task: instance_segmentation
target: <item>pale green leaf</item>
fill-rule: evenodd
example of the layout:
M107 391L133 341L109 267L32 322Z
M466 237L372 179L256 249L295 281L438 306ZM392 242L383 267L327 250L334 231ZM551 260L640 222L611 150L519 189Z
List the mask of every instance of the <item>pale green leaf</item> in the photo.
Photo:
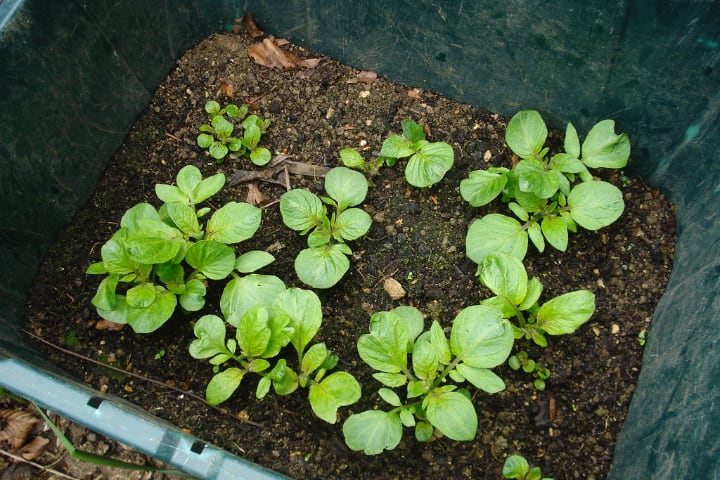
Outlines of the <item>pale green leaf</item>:
M465 379L476 387L488 393L492 394L497 393L505 389L505 384L503 380L489 369L473 367L464 363L460 363L456 367L458 371Z
M145 308L138 309L127 307L127 322L133 329L137 333L149 333L154 331L161 327L172 315L177 305L177 299L175 295L161 287L156 287L156 295L155 299L151 305Z
M499 173L489 172L485 170L476 170L470 172L469 177L461 181L460 186L460 191L463 199L475 207L479 207L488 204L498 196L503 190L507 182L507 176L505 172Z
M180 303L183 309L189 312L198 311L204 307L205 303L206 288L204 283L198 279L192 279L186 283L184 291L179 296Z
M476 263L480 264L489 253L505 253L520 259L524 258L527 251L528 237L527 233L518 221L510 217L499 214L490 214L474 221L470 226L466 238L466 255Z
M322 224L322 219L325 215L325 207L318 196L305 190L298 189L294 189L281 195L280 200L280 210L284 224L291 229L297 231L306 231L311 228Z
M418 187L426 187L438 183L452 166L454 162L454 153L452 147L446 143L440 142L432 142L420 141L420 150L410 157L405 169L405 175L409 184Z
M597 230L609 225L619 218L624 210L624 202L622 192L612 184L602 181L591 181L578 184L573 188L567 199L568 206L573 220L579 225L589 230Z
M239 386L244 375L243 371L239 368L231 367L213 376L206 389L206 399L210 405L217 405L227 400L235 391Z
M626 134L617 135L614 131L614 120L604 120L595 124L588 133L582 145L582 162L589 167L594 168L622 168L626 166L630 155L631 148L629 139Z
M300 355L316 334L320 327L322 322L322 312L320 299L313 291L297 288L289 288L280 294L272 304L271 311L273 317L282 317L287 318L288 323L293 331L291 342L295 347L296 351Z
M337 408L350 405L358 401L362 393L360 385L352 375L346 372L334 372L324 378L321 382L311 384L309 391L309 399L313 412L321 419L331 424L337 423Z
M274 262L275 258L273 255L267 252L258 250L253 250L240 255L235 262L234 269L241 273L251 273Z
M341 211L350 206L356 206L363 202L367 194L368 188L368 183L366 177L361 173L345 167L335 167L326 173L325 184L325 190L337 203Z
M533 110L522 110L515 114L508 123L506 131L506 142L512 151L520 157L526 159L536 158L541 151L547 137L547 128L539 113Z
M346 210L345 210L337 216L335 224L339 234L344 240L349 241L355 240L366 234L372 224L372 217L365 211L359 208L351 208Z
M197 338L190 343L189 352L192 357L198 359L210 358L219 353L229 353L225 345L226 333L225 322L219 317L215 315L203 315L195 324L194 329L194 333Z
M401 136L397 135L392 135L383 142L380 153L380 157L404 158L412 155L416 152L412 147L412 142Z
M207 223L206 239L216 241L227 244L239 243L252 237L260 226L261 216L261 210L254 206L244 202L229 202L215 212Z
M270 308L274 301L281 293L285 291L285 285L283 281L277 277L273 276L256 274L252 274L242 277L234 278L228 282L223 291L220 302L220 307L223 315L227 322L236 327L240 319L249 309L259 304L265 305L266 308Z
M503 319L501 314L497 309L483 305L475 305L464 309L455 317L450 337L451 352L459 359L471 366L481 368L491 368L504 362L509 355L514 339L511 327L507 320Z
M374 455L396 448L402 438L403 428L402 424L397 413L390 413L378 410L370 410L357 414L352 415L343 423L343 433L347 446L354 451L363 451L368 455Z
M528 280L525 268L521 261L515 257L505 254L498 253L488 255L482 263L480 270L480 279L482 283L496 295L507 298L514 305L520 304L525 297L527 292L527 286Z
M235 266L235 254L233 249L227 245L213 240L203 240L193 244L187 251L185 257L186 262L193 268L199 271L208 278L214 280L221 280L229 276Z
M536 318L537 326L550 335L557 335L573 333L578 328L590 319L595 310L595 295L590 290L580 290L564 294L554 298L541 306L537 313Z
M314 288L323 289L332 287L342 278L349 268L349 261L346 255L346 246L342 244L330 244L302 250L296 258L294 263L296 272L300 280L304 283Z
M565 251L568 244L568 231L566 222L564 218L560 216L547 216L543 218L541 225L543 235L552 246L558 250Z
M272 333L268 325L269 319L268 311L264 305L256 305L244 314L241 318L237 326L236 338L242 353L245 357L259 357L263 355L269 343Z
M467 397L456 391L442 391L435 389L428 394L423 403L428 421L450 439L460 441L468 441L474 439L477 432L478 419L473 404Z

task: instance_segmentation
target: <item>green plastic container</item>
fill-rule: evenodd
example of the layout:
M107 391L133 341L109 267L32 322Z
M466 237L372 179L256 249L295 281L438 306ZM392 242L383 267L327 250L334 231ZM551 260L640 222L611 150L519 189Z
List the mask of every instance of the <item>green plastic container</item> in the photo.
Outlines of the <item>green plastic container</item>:
M617 446L610 480L720 478L720 153L720 0L622 0L478 2L417 0L330 2L321 0L227 1L219 0L160 2L125 0L83 2L67 0L0 0L0 204L3 208L0 225L0 385L92 428L201 478L268 479L280 476L211 446L117 398L100 394L58 372L26 344L21 333L23 308L30 283L51 241L90 195L109 158L180 55L210 33L228 28L248 8L263 29L362 69L373 70L394 81L424 88L507 115L531 107L559 127L571 120L582 131L600 118L613 118L633 141L632 171L663 190L676 205L678 241L671 282L656 311L645 348L642 372Z

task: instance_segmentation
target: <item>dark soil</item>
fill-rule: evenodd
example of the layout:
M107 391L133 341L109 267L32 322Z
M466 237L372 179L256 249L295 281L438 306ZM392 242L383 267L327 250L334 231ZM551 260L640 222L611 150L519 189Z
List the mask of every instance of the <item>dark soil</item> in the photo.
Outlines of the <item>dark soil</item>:
M238 169L264 171L243 160L212 161L195 143L198 126L207 120L202 108L208 99L247 104L273 123L261 143L275 153L291 155L293 160L326 166L338 165L340 148L356 147L369 159L408 117L428 126L431 140L450 143L456 152L455 166L438 185L420 190L407 185L400 167L380 170L364 206L375 220L367 237L352 243L354 254L350 271L336 287L318 293L323 303L324 323L315 341L324 341L341 358L340 366L361 380L364 396L358 404L340 410L341 419L378 404L378 387L354 347L359 336L367 331L370 313L410 303L448 328L458 311L489 296L474 275L476 267L464 254L464 237L470 221L492 210L508 213L500 202L479 210L462 201L458 185L470 170L512 163L511 154L503 141L506 118L432 94L379 79L371 84L351 83L359 71L326 58L311 72L277 71L254 64L245 52L250 40L237 34L214 35L186 54L169 76L110 163L93 196L47 254L28 303L28 331L51 342L95 359L202 395L213 370L208 363L192 359L186 350L193 337L192 324L200 315L178 315L152 335L136 335L127 327L116 333L94 329L98 317L90 301L101 278L84 274L88 264L100 259L100 246L113 234L125 209L143 200L156 204L155 183L172 183L179 168L194 163L206 175L222 170L231 179ZM250 460L296 478L417 478L439 478L498 479L505 456L519 452L556 480L605 478L640 369L643 339L670 272L674 246L673 206L659 193L620 172L600 171L598 175L622 188L627 210L617 222L602 231L573 234L565 254L548 248L542 256L531 247L525 262L531 276L537 276L545 286L542 300L583 287L596 293L597 310L591 320L573 335L551 338L545 350L524 342L515 343L553 371L544 392L534 390L531 377L503 366L497 369L508 389L495 395L474 395L481 426L474 442L458 442L443 438L427 444L417 443L409 428L397 450L371 457L350 451L344 444L340 422L332 426L314 417L304 394L254 399L255 383L249 379L223 407L260 427L223 414L183 394L104 369L39 344L55 364L96 388L127 399L206 440ZM276 201L286 189L272 177L254 181L264 197L263 223L257 235L240 248L271 250L278 260L261 272L280 276L288 286L300 286L291 264L307 240L283 226ZM222 191L215 205L246 198L249 184L244 181ZM407 290L407 297L393 302L383 288L383 281L391 276ZM320 191L323 179L291 175L290 186ZM219 312L216 296L210 295L206 312ZM319 56L291 47L300 57Z

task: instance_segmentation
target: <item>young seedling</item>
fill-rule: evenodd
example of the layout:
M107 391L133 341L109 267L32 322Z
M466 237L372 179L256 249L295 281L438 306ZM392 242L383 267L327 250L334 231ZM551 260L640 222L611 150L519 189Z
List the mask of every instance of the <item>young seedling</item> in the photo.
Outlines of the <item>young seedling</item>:
M290 288L277 295L269 309L263 300L251 307L231 325L236 326L234 338L228 339L225 323L219 316L207 315L200 318L195 326L196 339L190 344L190 354L197 359L209 358L210 363L216 366L216 373L207 386L206 397L211 406L225 401L233 394L247 374L255 373L261 376L256 391L257 398L264 398L272 387L277 395L289 395L299 388L308 388L308 398L313 412L328 423L335 423L337 419L337 408L355 403L361 396L360 384L348 372L336 372L326 375L337 364L338 358L328 350L324 342L308 346L322 324L322 316L320 300L314 292L296 288ZM292 369L285 358L277 358L288 343L293 346L297 355L297 371ZM234 366L219 369L228 362L232 362ZM271 367L272 359L277 359L275 365Z
M333 286L342 278L349 268L348 256L353 252L345 242L358 239L367 233L372 223L372 219L369 214L360 208L352 208L362 203L367 195L368 181L362 173L343 167L335 167L327 173L325 181L325 190L329 196L320 197L306 190L294 189L282 195L280 199L280 210L284 224L292 229L308 235L308 248L301 251L295 261L295 269L300 280L311 287L324 289ZM333 207L334 211L328 216L327 206Z
M544 287L536 277L528 279L526 271L521 261L514 257L506 254L488 254L478 270L481 283L496 295L482 301L483 305L491 306L501 312L502 317L508 319L515 318L517 323L512 326L515 338L531 339L542 348L548 345L544 334L559 335L572 333L590 319L595 309L595 296L590 290L578 290L560 295L541 305L537 304Z
M540 391L544 390L546 386L545 381L550 377L551 373L549 369L541 364L530 358L527 352L523 351L520 351L516 354L511 356L508 360L508 365L515 371L522 369L525 373L529 373L533 374L534 380L533 384L536 389Z
M341 160L346 167L363 172L366 176L371 178L378 174L380 168L385 165L392 168L397 162L397 158L387 158L380 156L373 160L366 161L361 154L352 148L346 148L339 151Z
M247 155L254 164L260 166L266 165L271 159L271 152L266 148L258 147L258 143L270 124L270 120L262 120L256 115L247 116L248 106L244 104L238 107L232 103L221 109L219 102L212 100L206 103L205 108L211 123L199 126L200 133L197 138L197 144L202 148L208 149L209 155L221 163L229 153L239 157ZM240 124L242 136L232 136L236 126L224 116L243 122Z
M119 230L101 248L102 260L89 266L86 273L107 275L101 282L92 301L101 317L112 322L130 325L136 333L152 332L164 324L172 315L179 303L184 311L198 311L204 306L207 280L223 280L241 265L243 257L236 258L235 251L230 245L239 243L252 237L260 226L261 210L247 203L230 202L213 212L206 221L201 220L212 211L209 207L198 208L200 204L217 193L224 186L225 176L219 173L204 179L195 166L185 166L177 175L177 186L161 184L155 186L156 195L164 202L159 209L147 203L140 203L129 209L122 217ZM248 252L250 256L259 255L273 257L264 252Z
M378 391L381 398L391 406L390 410L374 409L351 415L342 426L348 448L370 455L393 449L399 444L403 434L403 426L414 428L416 440L426 442L440 435L459 441L469 441L476 437L478 421L469 390L458 385L466 381L486 393L497 393L505 388L504 381L490 370L507 359L514 341L510 324L494 308L477 305L463 309L455 318L449 340L438 322L433 321L429 330L423 332L424 322L422 314L413 307L402 307L374 314L370 322L370 333L361 336L358 342L358 351L362 360L375 370L373 377L385 386ZM405 387L405 402L393 389Z
M507 457L503 466L502 474L505 479L528 480L554 480L549 477L543 477L540 467L533 467L531 470L529 463L523 456L515 454Z
M405 177L409 184L418 187L427 187L439 182L453 165L454 161L454 153L452 148L449 144L442 142L427 142L423 127L409 119L402 122L403 135L392 135L384 141L381 149L380 156L388 165L393 165L397 159L409 157L405 170Z
M615 134L613 120L603 120L591 128L581 146L576 130L571 123L567 126L564 143L565 151L548 157L548 148L544 146L547 136L547 128L539 113L531 110L524 110L517 113L507 125L506 140L509 147L521 159L512 169L497 167L471 172L468 178L461 182L460 190L464 199L476 207L488 204L500 194L518 220L508 216L493 213L474 221L469 228L466 239L467 257L480 264L486 255L494 252L507 253L523 259L527 251L528 237L540 252L544 251L546 241L559 251L565 251L568 244L568 232L575 232L578 225L589 230L597 230L611 224L622 214L624 207L622 192L610 183L594 180L588 168L623 168L627 163L630 153L630 142L626 134Z

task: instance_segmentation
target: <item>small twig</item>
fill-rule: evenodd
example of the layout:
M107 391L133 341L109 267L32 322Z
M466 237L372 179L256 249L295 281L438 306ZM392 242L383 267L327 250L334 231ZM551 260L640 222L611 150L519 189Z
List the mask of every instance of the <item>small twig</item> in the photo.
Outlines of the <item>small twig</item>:
M181 142L182 142L182 139L168 132L165 132L165 135L170 138L176 141Z
M24 329L23 332L32 338L61 352L66 354L97 365L126 375L147 382L169 389L194 399L213 409L222 414L227 415L238 421L261 428L263 428L262 424L250 420L237 417L225 409L209 404L204 398L191 392L183 390L166 383L104 363L56 345Z
M8 457L21 462L25 463L41 470L52 474L70 480L80 480L79 478L73 477L54 469L47 467L14 454L1 448L0 449L0 454L6 455Z

